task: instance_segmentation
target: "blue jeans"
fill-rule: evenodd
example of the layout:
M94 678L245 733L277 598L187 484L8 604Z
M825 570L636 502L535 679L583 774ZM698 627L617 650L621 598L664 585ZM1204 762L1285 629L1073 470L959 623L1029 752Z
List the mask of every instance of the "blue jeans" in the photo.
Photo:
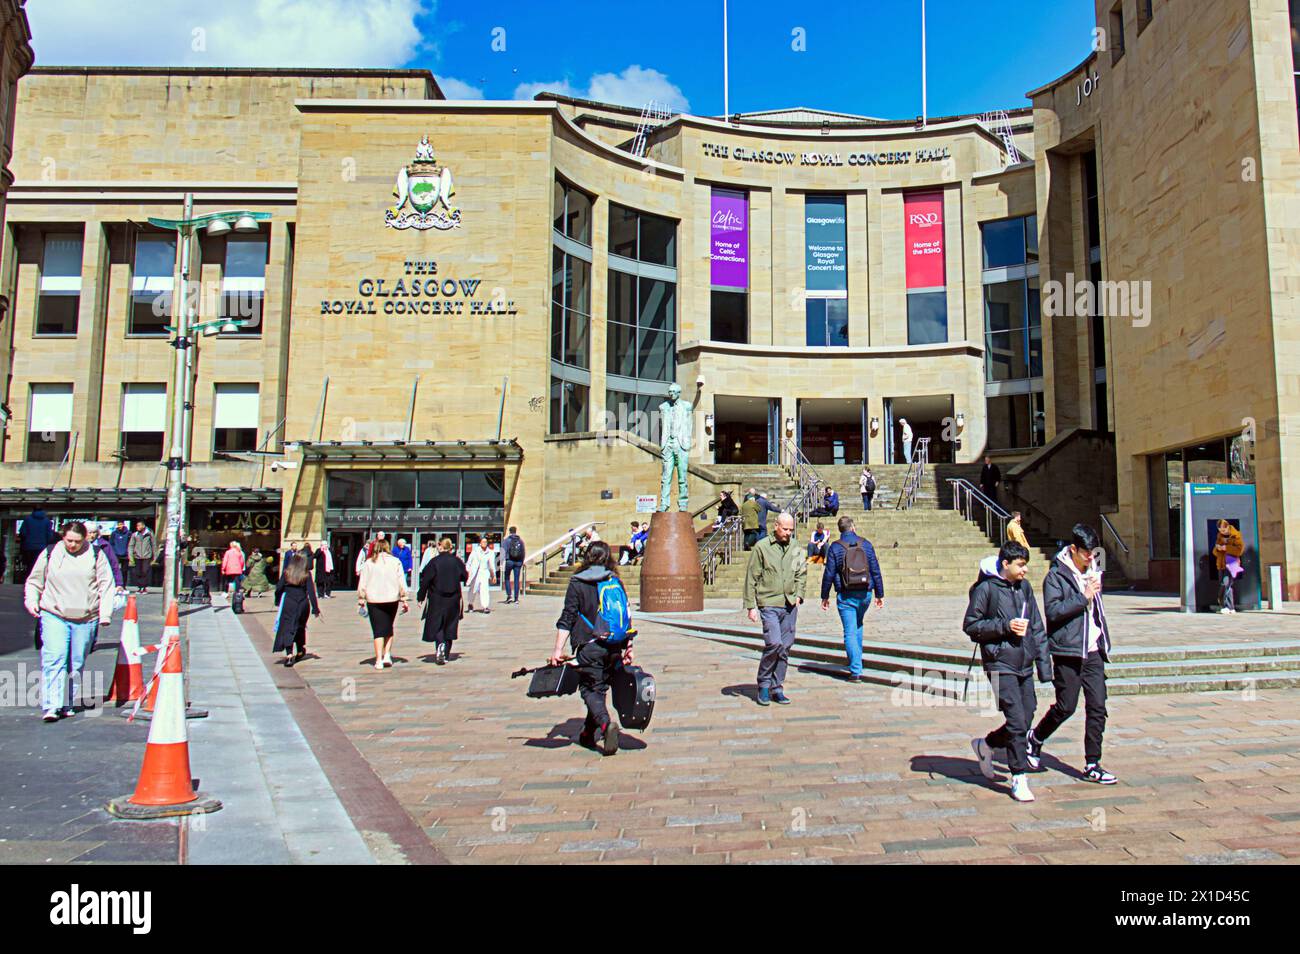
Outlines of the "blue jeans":
M869 511L872 509L872 495L862 494L862 501L864 510Z
M842 623L845 649L851 675L856 677L862 673L863 632L863 623L871 602L872 594L870 590L847 593L837 593L837 609Z
M42 708L47 711L67 707L79 700L81 678L86 656L94 642L97 632L98 620L77 623L68 621L47 611L41 611L42 645L41 656L43 679ZM69 674L71 678L71 703L69 699Z
M516 561L506 560L504 565L503 584L506 598L517 600L521 594L521 574L523 566L522 561ZM511 581L513 577L513 588Z
M787 672L789 653L795 641L798 608L796 604L779 607L761 607L759 611L764 635L764 647L758 667L757 684L759 689L782 690Z

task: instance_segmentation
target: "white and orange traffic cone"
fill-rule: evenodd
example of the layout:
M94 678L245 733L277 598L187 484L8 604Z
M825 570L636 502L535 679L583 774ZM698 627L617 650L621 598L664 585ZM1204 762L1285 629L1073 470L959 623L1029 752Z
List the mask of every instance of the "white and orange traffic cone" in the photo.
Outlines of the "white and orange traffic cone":
M153 694L156 703L141 771L134 794L112 800L107 807L111 814L126 819L144 819L212 812L222 808L221 802L194 790L191 776L185 714L183 671L177 622L174 633L165 638L159 652L162 662L159 674L155 677ZM174 603L168 614L168 631L177 615Z
M128 702L140 699L144 693L141 659L143 654L140 646L138 616L135 596L129 596L124 615L115 672L110 692L105 698L105 703L114 702L120 707Z
M169 646L174 640L177 644L177 651L179 655L179 615L177 605L174 601L170 606L165 620L162 638L158 647L155 665L155 677L151 681L144 701L141 707L146 713L151 713L155 710L159 681L159 676L163 671L164 660L168 651ZM185 707L182 698L182 713Z

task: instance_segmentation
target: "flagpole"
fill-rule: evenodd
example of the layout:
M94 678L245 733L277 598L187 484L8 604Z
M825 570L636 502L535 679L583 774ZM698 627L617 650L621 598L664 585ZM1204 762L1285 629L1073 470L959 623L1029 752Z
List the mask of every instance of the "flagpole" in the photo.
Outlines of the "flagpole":
M729 98L729 73L728 50L728 25L727 0L723 0L723 60L724 82L724 122L730 123Z
M927 84L927 48L926 25L926 0L921 0L921 28L922 50L922 129L926 127L928 119Z

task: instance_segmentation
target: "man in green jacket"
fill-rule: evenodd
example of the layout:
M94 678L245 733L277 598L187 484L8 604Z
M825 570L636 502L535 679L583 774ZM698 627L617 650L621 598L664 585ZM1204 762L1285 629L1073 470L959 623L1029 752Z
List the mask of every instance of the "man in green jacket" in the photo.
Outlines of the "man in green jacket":
M805 553L793 540L795 521L791 514L782 512L777 518L773 535L759 540L751 551L744 582L744 605L752 622L762 622L765 646L758 668L758 705L765 706L773 701L784 706L790 702L782 688L787 671L789 653L794 643L798 606L803 602L807 576Z
M759 510L755 496L751 490L745 497L740 509L744 539L744 550L751 550L758 538L759 522Z

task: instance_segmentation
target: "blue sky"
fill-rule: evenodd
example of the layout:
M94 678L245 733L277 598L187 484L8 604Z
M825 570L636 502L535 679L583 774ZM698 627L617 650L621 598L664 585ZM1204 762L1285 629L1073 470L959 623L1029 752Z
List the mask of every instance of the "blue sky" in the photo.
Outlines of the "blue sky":
M541 88L639 106L651 98L699 114L722 112L721 0L493 2L458 0L223 0L216 4L181 0L132 0L128 17L117 4L97 0L30 0L27 8L40 64L323 66L411 66L434 71L449 96L500 99L528 97ZM802 105L891 118L910 118L920 113L920 0L870 0L796 4L771 0L730 0L731 109L744 111ZM1023 93L1068 71L1089 53L1093 23L1092 0L928 0L929 113L940 115L1028 105Z

